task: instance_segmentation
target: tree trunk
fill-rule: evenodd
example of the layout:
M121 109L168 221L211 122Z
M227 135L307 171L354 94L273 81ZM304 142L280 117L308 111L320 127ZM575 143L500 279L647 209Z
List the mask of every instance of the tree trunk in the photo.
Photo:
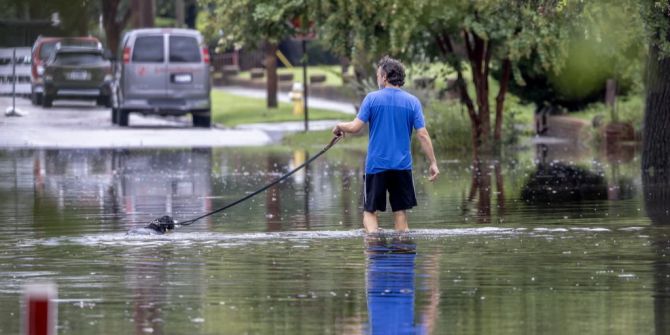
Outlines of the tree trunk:
M644 174L651 174L651 176L670 173L669 169L670 167L670 81L666 78L670 78L670 56L659 60L659 51L657 47L653 46L650 51L648 66L645 109L643 133L642 168Z
M459 61L456 60L453 45L450 36L444 32L435 33L436 43L442 52L445 59L457 72L456 87L462 104L466 106L471 123L471 131L473 154L473 159L474 161L478 160L478 144L480 124L479 117L475 109L474 104L468 92L466 83L463 74L463 70Z
M481 224L486 224L490 223L491 215L491 171L489 162L476 160L478 161L473 161L473 177L476 181L478 196L478 200L476 205L477 211L477 222Z
M131 0L131 6L133 14L133 28L146 28L154 26L154 0Z
M267 108L278 108L277 95L278 86L277 69L276 53L278 46L274 43L267 43L265 50L266 54L265 55L266 77L267 77L266 85L267 97Z
M652 43L649 54L648 65L645 110L643 132L642 169L642 180L646 214L654 225L668 225L670 220L670 86L670 55L659 58L661 52L656 44ZM658 258L654 263L654 309L655 329L656 333L668 333L667 314L670 308L668 277L669 272L665 256L669 246L667 238L659 233L653 244ZM655 39L669 41L670 36L662 36L657 32ZM670 15L666 14L662 18L666 24L670 24Z
M122 18L118 18L119 7L122 0L102 0L102 12L103 26L105 30L106 42L107 47L113 55L117 56L118 49L121 35L131 17L131 10L127 9Z
M508 89L508 85L511 71L511 61L508 59L504 59L502 65L502 73L499 92L496 98L496 112L494 134L494 141L499 144L502 138L502 132L503 114L505 97Z
M491 46L489 42L484 40L475 34L465 30L464 33L467 55L470 64L473 82L475 87L477 107L476 115L477 115L475 124L476 128L476 138L473 144L476 151L486 153L492 153L490 139L490 113L488 95L488 80L489 66L491 54Z
M185 26L185 5L184 0L175 0L175 26L181 28Z

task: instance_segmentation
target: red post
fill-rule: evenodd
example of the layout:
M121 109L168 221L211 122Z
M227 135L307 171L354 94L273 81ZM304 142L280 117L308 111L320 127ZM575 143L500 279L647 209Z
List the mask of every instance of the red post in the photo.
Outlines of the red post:
M28 335L56 335L56 327L57 312L55 300L57 297L57 289L54 283L45 283L43 284L30 284L25 286L23 296L25 309L24 316L23 334Z

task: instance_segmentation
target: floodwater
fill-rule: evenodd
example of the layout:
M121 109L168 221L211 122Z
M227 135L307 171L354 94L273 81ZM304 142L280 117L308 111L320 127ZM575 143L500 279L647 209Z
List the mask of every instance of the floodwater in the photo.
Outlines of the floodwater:
M596 154L554 146L539 146L473 167L468 159L443 156L441 180L430 185L421 173L421 158L415 176L419 206L410 213L411 235L365 238L361 232L362 176L365 152L335 148L301 173L236 207L164 236L125 235L127 231L165 214L182 221L225 205L257 189L305 160L320 148L292 151L282 148L135 150L0 150L0 334L17 334L21 328L21 291L26 282L52 281L58 285L58 333L63 334L532 334L670 334L670 296L669 229L662 215L647 216L650 206L645 200L635 148L628 148L618 155ZM381 215L382 227L392 228L389 212Z

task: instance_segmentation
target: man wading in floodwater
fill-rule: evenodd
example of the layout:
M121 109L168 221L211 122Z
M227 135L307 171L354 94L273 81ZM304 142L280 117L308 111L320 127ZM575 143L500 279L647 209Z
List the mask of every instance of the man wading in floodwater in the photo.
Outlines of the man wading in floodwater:
M414 128L420 142L422 150L430 162L429 173L429 180L433 181L440 175L430 137L426 128L419 99L399 88L404 85L405 71L401 62L387 56L379 61L377 71L377 82L380 90L368 94L363 101L357 116L352 122L340 123L334 127L333 133L338 136L348 133L356 133L361 130L365 123L369 123L369 141L364 180L365 184L363 225L368 233L379 231L377 211L386 211L386 194L388 191L396 231L403 232L409 230L405 211L417 205L412 175L411 136Z

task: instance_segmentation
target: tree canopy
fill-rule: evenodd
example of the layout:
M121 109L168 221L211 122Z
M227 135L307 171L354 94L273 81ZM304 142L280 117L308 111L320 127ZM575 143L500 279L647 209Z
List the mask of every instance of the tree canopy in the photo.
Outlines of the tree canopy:
M352 59L355 65L364 68L385 53L410 61L417 60L439 61L449 63L458 75L453 89L458 90L462 102L466 105L471 120L475 152L481 147L488 151L492 139L499 142L501 136L502 114L508 82L512 76L522 81L516 63L535 54L538 58L540 67L557 71L561 68L571 20L582 11L582 2L527 0L506 1L494 0L471 1L463 0L417 0L413 1L387 0L371 2L360 0L322 0L320 4L320 30L334 50ZM489 83L492 68L499 68L502 73L500 89L496 98L494 131L491 133ZM474 96L469 87L468 79L474 88Z

